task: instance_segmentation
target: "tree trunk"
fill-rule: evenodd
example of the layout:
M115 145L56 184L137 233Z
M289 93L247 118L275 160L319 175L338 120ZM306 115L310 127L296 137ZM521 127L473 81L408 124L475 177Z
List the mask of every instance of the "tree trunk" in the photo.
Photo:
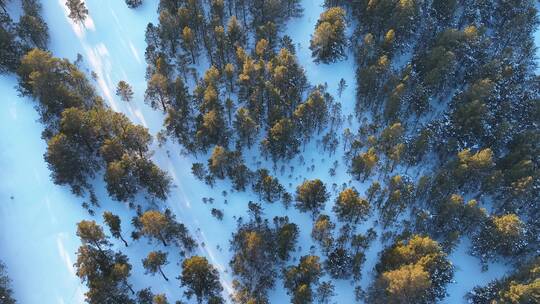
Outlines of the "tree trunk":
M159 237L159 238L162 242L165 247L167 247L167 244L165 240L161 234L160 232Z
M166 281L170 281L169 280L164 273L161 268L162 267L158 267L158 269L161 274Z
M160 101L161 103L163 108L163 112L166 113L167 111L166 105L164 101L164 98L162 97L161 96Z
M128 244L126 240L120 235L120 239L124 242L125 246L128 247Z
M190 51L192 59L192 64L194 64L195 66L196 62L194 50L194 49L193 45L190 49Z
M127 283L127 279L125 282L128 287L132 293L133 294L135 294L135 292L132 287L132 286Z

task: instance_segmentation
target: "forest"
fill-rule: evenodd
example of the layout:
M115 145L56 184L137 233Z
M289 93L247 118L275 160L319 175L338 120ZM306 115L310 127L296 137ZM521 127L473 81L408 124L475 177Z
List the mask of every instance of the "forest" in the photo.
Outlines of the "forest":
M77 245L72 252L63 253L78 290L66 290L66 297L42 298L41 303L137 304L396 303L479 303L540 303L540 84L537 47L540 2L532 0L330 0L319 1L281 0L157 0L128 0L106 5L95 0L60 0L58 4L37 0L0 0L0 82L15 84L0 89L31 109L40 138L27 137L23 130L13 141L39 141L43 147L24 152L38 157L52 185L78 213L60 214L53 220L63 222L60 235ZM8 248L22 227L11 233L9 223L18 221L10 206L23 203L24 191L43 197L31 184L11 186L10 176L37 174L21 171L21 160L8 167L5 160L0 207L0 275L0 304L33 303L28 296L34 287L25 280L15 252ZM116 28L120 36L136 30L142 49L116 37L91 49L92 39ZM129 57L129 50L115 56L114 42L132 51L133 57L115 73L114 58ZM60 34L60 29L81 40L80 50ZM2 116L2 134L18 126ZM59 278L46 283L54 289L65 289ZM112 18L100 17L100 6L109 7ZM0 140L1 151L16 150L9 142ZM128 15L139 27L121 23ZM0 111L12 113L7 101ZM46 267L31 270L45 274ZM40 256L39 250L24 254ZM65 248L58 241L50 246Z

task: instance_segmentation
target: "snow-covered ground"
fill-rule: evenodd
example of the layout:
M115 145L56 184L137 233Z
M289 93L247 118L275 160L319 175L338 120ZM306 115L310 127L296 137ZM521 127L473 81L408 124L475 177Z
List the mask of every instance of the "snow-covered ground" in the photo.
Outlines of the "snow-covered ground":
M42 127L37 121L38 117L30 100L18 96L15 89L16 81L13 76L1 76L0 89L3 98L0 108L0 257L8 266L16 297L20 303L83 303L84 287L75 275L73 265L79 242L75 235L75 223L91 216L80 206L84 199L73 196L67 187L60 187L52 183L43 155L47 144L40 138ZM144 34L147 22L156 22L157 1L147 1L138 10L129 10L121 0L86 0L90 15L84 27L75 25L67 19L63 0L42 0L45 18L51 33L50 50L57 56L75 60L78 52L84 56L84 66L98 74L96 87L113 109L124 113L136 123L146 125L154 136L162 127L163 115L149 108L142 100L145 87ZM176 187L166 205L176 213L178 219L185 223L201 245L199 253L208 257L220 270L226 292L230 292L231 277L227 270L231 254L228 249L229 239L236 226L235 217L244 215L248 200L258 200L254 195L247 193L229 193L225 198L221 191L231 192L227 182L218 182L218 186L212 189L192 176L190 170L192 161L206 161L202 157L197 160L179 156L179 146L169 143L162 147L155 146L155 161L173 176ZM309 39L322 8L322 0L304 0L304 17L290 21L286 28L286 34L290 35L297 46L298 57L312 84L328 83L330 93L337 95L337 84L343 77L349 86L338 100L342 103L344 114L352 113L354 106L354 61L352 55L345 61L330 65L318 65L312 62L309 47ZM468 243L464 240L450 257L456 266L455 284L448 285L449 296L445 303L461 303L465 293L477 284L484 284L494 278L502 276L508 268L502 265L490 265L488 272L481 273L479 261L467 254ZM334 159L322 153L313 142L306 146L303 156L307 165L301 166L297 158L289 164L296 167L289 180L289 165L283 175L275 172L290 192L302 181L299 177L323 179L331 189L331 182L340 186L350 180L342 159L335 177L330 177L328 171ZM177 280L172 279L180 274L179 258L173 254L164 270L171 280L167 283L158 276L152 278L144 274L140 260L152 248L142 240L132 244L125 250L121 244L115 243L116 248L121 249L128 255L133 266L131 282L137 289L152 286L155 292L166 292L170 299L180 299L182 291ZM269 218L285 214L301 227L299 246L303 248L296 256L308 254L310 245L311 216L297 212L294 208L285 211L281 204L265 204L265 213ZM95 219L100 223L102 210L110 210L121 215L125 232L130 230L129 221L134 212L121 204L108 199L102 186L97 182L102 209L98 210ZM361 284L365 289L370 281L370 272L378 258L377 254L382 248L381 242L374 242L368 251ZM120 80L128 81L134 88L135 100L128 105L114 96L115 85ZM347 281L337 281L336 286L336 303L354 303L352 285ZM272 303L287 303L289 299L279 281L271 295ZM210 216L210 209L214 207L225 210L225 217L221 222ZM351 182L363 194L369 183ZM214 205L202 203L202 197L213 197ZM253 170L257 165L251 155L247 160ZM365 231L372 225L371 219L360 228ZM315 165L315 170L305 170L311 164ZM331 214L330 202L325 212ZM537 45L540 41L540 35L536 35Z

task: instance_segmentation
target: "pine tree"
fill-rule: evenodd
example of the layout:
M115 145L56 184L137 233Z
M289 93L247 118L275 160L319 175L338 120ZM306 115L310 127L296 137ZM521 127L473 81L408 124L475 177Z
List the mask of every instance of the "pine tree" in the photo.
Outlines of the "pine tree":
M295 304L308 303L312 303L314 293L312 289L318 282L322 274L322 267L319 261L319 257L317 256L310 255L301 257L298 265L289 267L284 270L284 286L292 297L291 302Z
M143 0L125 0L126 4L129 8L136 8L140 6L141 4L142 6Z
M453 266L448 260L447 256L442 250L438 243L427 237L413 235L410 239L403 241L398 241L382 252L380 261L376 266L377 276L369 291L368 298L368 303L402 303L406 302L423 303L433 303L445 297L446 293L445 286L451 281L453 274Z
M191 252L196 245L195 241L191 236L185 225L176 221L175 217L169 209L166 209L164 213L154 210L146 211L134 220L137 224L135 234L137 236L145 236L149 238L149 240L156 240L162 243L165 247L172 243L177 246L182 248L183 251L187 252Z
M17 29L15 25L9 15L4 13L0 13L0 73L15 72L19 64L19 60L22 52L21 49L21 45L17 38Z
M20 17L17 26L17 31L19 36L23 41L26 49L34 48L47 49L47 45L49 40L48 26L41 16L42 6L37 0L23 0L22 5L24 14Z
M540 287L540 280L538 277L538 268L540 265L540 261L537 257L529 261L525 262L522 266L515 270L511 274L499 279L494 280L485 286L478 286L468 293L466 297L469 302L477 304L500 303L533 303L537 302L538 296L538 291Z
M0 300L1 300L3 304L15 304L17 303L13 297L12 293L13 293L10 286L10 280L6 272L6 267L1 261L0 263Z
M345 79L341 78L338 84L338 95L341 99L342 95L342 94L347 87L347 83L346 83Z
M368 216L370 210L370 206L369 202L365 199L360 197L358 193L355 189L351 188L347 188L340 193L337 198L333 210L341 221L346 221L351 222L355 224L364 219Z
M187 288L186 294L189 299L194 295L197 299L197 303L202 304L204 299L208 303L221 303L222 299L220 294L223 289L219 281L219 272L210 264L206 258L198 256L194 256L183 261L182 266L182 272L180 276L181 285Z
M122 101L129 102L133 99L134 94L132 88L128 83L124 81L120 81L117 86L116 91L116 95L120 97Z
M406 265L395 270L389 271L384 273L382 279L387 287L387 291L389 294L389 298L392 299L390 303L402 303L410 301L417 302L422 301L423 295L424 292L431 287L431 285L428 272L424 270L422 266L415 264L413 265Z
M250 149L258 132L258 126L254 119L252 118L248 109L242 107L237 110L235 117L234 126L235 130L238 135L238 145L242 146L246 145Z
M524 253L527 245L526 235L527 231L526 225L522 221L518 215L514 214L508 214L500 216L492 216L485 221L473 238L473 244L472 253L480 257L483 263L493 260L498 256L510 258L515 258Z
M165 294L158 294L154 296L152 300L152 304L167 304L169 303Z
M154 110L160 108L164 113L167 112L170 100L169 89L169 85L167 77L160 73L157 72L149 79L147 88L145 92L145 101L147 101Z
M103 251L105 247L109 246L110 243L108 242L104 233L102 229L95 221L91 221L83 220L77 224L77 235L81 240L85 244L89 244L95 247L100 251Z
M357 179L364 181L370 176L373 170L377 165L379 159L375 149L371 148L366 152L356 156L352 159L351 172Z
M318 179L313 180L307 180L303 183L297 187L295 199L296 203L296 207L302 212L311 212L313 217L313 218L323 209L325 204L329 197L329 193L327 192L326 187L322 181Z
M346 51L345 49L347 44L345 34L345 11L340 7L332 7L321 14L316 26L315 31L310 42L310 48L312 51L312 57L314 57L316 62L330 63L338 61L346 58Z
M128 247L128 243L126 241L122 236L121 223L120 217L112 213L112 212L107 211L103 213L103 217L104 221L107 225L108 226L113 237L117 238L123 241L126 247Z
M353 269L353 257L351 253L347 249L342 246L338 246L330 251L324 265L327 272L332 278L339 279L347 279L351 277Z
M314 223L311 233L311 237L316 241L317 241L322 248L325 253L328 253L332 247L334 242L334 239L332 235L336 224L333 223L328 215L319 215L319 216Z
M330 96L326 93L321 92L322 88L318 88L312 91L305 102L297 106L293 114L294 122L297 126L297 132L299 132L299 137L304 139L304 141L308 141L312 133L316 131L320 132L326 124L328 119L329 114L328 112L331 101Z
M270 172L266 169L259 169L255 172L255 176L252 188L254 192L258 193L262 199L263 199L267 202L272 203L279 199L285 191L284 187L280 184L278 179L270 175Z
M78 224L77 230L77 234L80 238L82 243L77 252L77 260L75 264L77 276L87 285L88 291L85 293L86 301L91 304L112 303L125 303L129 304L134 303L129 295L129 291L134 294L132 287L127 281L130 275L131 267L127 257L119 252L113 252L110 248L111 244L107 240L100 226L93 221L83 221Z
M271 127L266 137L261 143L263 150L271 156L274 161L281 159L290 159L298 152L299 146L299 141L294 132L294 126L291 120L286 118L282 118Z
M154 275L158 272L161 274L166 281L170 281L169 280L165 275L162 269L162 267L168 263L167 258L167 253L160 251L151 251L146 258L142 260L143 267L145 268L146 272L151 274Z
M84 24L88 14L89 13L84 1L80 0L67 0L65 4L68 8L69 10L69 18L71 18L75 23L79 23Z
M290 252L294 251L299 235L299 229L297 225L289 222L289 217L275 217L273 221L274 221L276 233L276 251L279 258L283 261L287 261L290 257Z
M192 104L192 99L188 92L188 89L183 80L179 77L177 77L172 87L172 97L171 106L168 110L164 123L167 133L177 139L179 143L183 145L189 150L193 150L193 124L194 116L193 114L194 110Z
M195 39L193 31L190 27L187 26L183 28L181 37L182 39L183 44L183 48L191 55L192 64L196 64L199 53L198 47L196 42Z
M224 179L229 165L229 153L226 149L221 146L215 146L213 150L212 154L208 162L208 168L210 173L216 177L220 179Z

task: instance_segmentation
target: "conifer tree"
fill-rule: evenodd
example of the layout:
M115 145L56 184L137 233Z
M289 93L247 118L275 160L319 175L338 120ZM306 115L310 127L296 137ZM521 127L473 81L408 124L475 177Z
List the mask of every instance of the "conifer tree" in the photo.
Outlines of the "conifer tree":
M330 63L344 59L346 57L345 48L347 43L345 35L345 11L340 7L332 7L321 14L315 28L315 31L310 42L310 48L312 51L312 57L314 57L316 62Z
M513 271L507 276L494 280L485 286L478 286L468 293L466 297L469 302L477 304L498 303L533 303L537 301L538 297L538 290L540 287L540 280L538 277L538 269L540 262L538 257L530 261L526 261L524 265Z
M38 0L22 0L23 15L19 19L17 26L17 30L19 37L23 40L24 48L34 48L47 49L47 45L49 41L48 25L41 16L42 6Z
M406 302L423 303L432 303L441 299L446 295L445 286L451 281L453 274L453 267L437 242L427 237L414 235L407 241L398 241L383 251L380 261L376 266L377 276L369 291L368 298L368 303L402 303Z
M83 24L85 21L87 17L88 13L89 13L84 1L80 0L67 0L66 3L65 3L69 10L69 18L71 18L75 23L79 23Z
M142 6L143 0L125 0L126 4L130 8L136 8L140 6L141 4Z
M189 299L194 295L199 304L203 303L203 300L208 303L222 303L222 299L220 294L223 289L220 283L218 271L208 261L205 257L195 256L183 261L182 266L182 272L180 276L181 285L187 287L186 295Z
M133 98L134 93L130 85L126 82L122 80L118 84L116 90L116 95L120 97L122 101L130 102Z
M16 26L10 16L4 12L5 13L0 13L0 73L12 72L16 71L19 64L19 60L21 55L21 45L17 38Z
M369 213L370 209L369 202L365 199L360 197L358 193L355 189L351 188L347 188L340 193L337 198L333 209L337 216L341 221L346 221L351 222L355 224L362 220L366 218Z
M316 241L317 241L322 248L325 253L329 252L332 247L334 242L333 233L335 226L328 215L319 215L315 222L314 221L313 227L311 233L311 237Z
M100 226L93 221L83 221L78 224L77 230L77 234L80 238L82 243L77 252L77 260L75 266L77 275L87 286L89 290L85 293L86 301L91 304L112 303L125 303L129 304L134 303L129 294L135 294L128 280L131 270L131 266L126 256L119 252L115 252L110 249L111 244L107 240Z
M292 295L291 303L297 304L306 303L312 303L315 295L314 286L318 284L319 279L322 275L322 265L320 264L318 256L309 255L301 257L298 266L290 266L284 270L284 286L287 290L288 294Z
M4 264L0 261L0 301L1 299L3 304L15 304L17 303L13 297L11 288L10 284L10 280L6 272L6 268Z
M128 247L128 243L126 241L122 236L121 223L120 217L112 213L112 212L107 211L103 213L103 217L104 221L107 225L108 226L113 237L117 238L123 241L126 247Z
M158 294L154 296L152 300L152 304L167 304L169 303L165 294Z
M261 198L267 202L271 203L277 200L282 196L285 191L284 187L280 184L278 179L270 175L269 171L266 169L259 169L255 172L255 176L253 184L253 191L259 194Z
M282 118L271 127L266 137L261 143L263 151L264 151L270 155L274 161L281 159L290 159L298 152L299 146L299 141L295 134L294 126L291 120L286 118Z
M242 107L237 110L235 117L234 126L235 130L238 135L238 143L241 147L245 145L250 149L255 139L258 132L258 126L254 119L252 118L248 109Z
M357 179L364 181L370 176L373 170L376 166L378 162L379 158L374 148L371 148L366 152L356 156L352 159L351 172Z
M195 241L190 235L185 225L176 221L175 217L169 209L166 209L163 213L156 210L150 210L143 213L134 219L136 226L135 236L145 236L149 238L149 240L156 240L161 243L166 247L171 243L179 247L186 252L191 252L196 245Z
M160 251L153 251L149 253L147 257L142 260L143 266L145 268L146 272L151 274L153 275L159 272L167 282L169 280L162 270L162 267L168 263L167 258L167 253Z
M307 180L297 187L296 192L295 201L296 199L296 207L302 212L311 212L313 217L313 218L323 209L325 204L329 197L329 193L327 192L326 187L322 181L318 179L313 180Z
M480 257L483 263L496 259L499 256L511 258L516 257L523 253L527 245L527 228L517 214L508 214L500 216L492 216L487 219L473 238L473 242L472 253Z
M297 242L300 230L296 224L289 222L289 218L285 216L286 217L275 217L273 220L275 225L276 235L276 249L278 257L283 261L287 261L290 257L290 252L294 251L295 246Z

